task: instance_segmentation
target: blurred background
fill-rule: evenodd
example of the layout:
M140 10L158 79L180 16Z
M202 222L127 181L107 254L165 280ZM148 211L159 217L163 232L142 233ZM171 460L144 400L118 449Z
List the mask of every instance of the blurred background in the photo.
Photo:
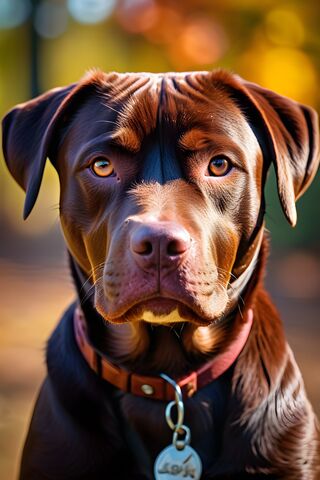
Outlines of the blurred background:
M320 74L320 5L318 0L182 0L0 0L0 116L14 105L51 88L77 81L89 68L96 67L106 71L133 71L204 70L222 66L248 79L320 110L319 78ZM0 215L1 227L0 278L1 312L0 337L0 479L14 480L24 437L36 395L45 372L44 361L45 342L63 310L74 297L58 220L58 180L51 165L47 165L39 199L31 216L26 222L22 222L23 194L0 162ZM266 282L275 302L282 314L288 338L303 373L308 393L315 410L320 413L319 341L320 337L320 226L319 174L298 205L298 226L294 229L288 226L278 204L273 171L267 184L267 226L271 233L271 252Z

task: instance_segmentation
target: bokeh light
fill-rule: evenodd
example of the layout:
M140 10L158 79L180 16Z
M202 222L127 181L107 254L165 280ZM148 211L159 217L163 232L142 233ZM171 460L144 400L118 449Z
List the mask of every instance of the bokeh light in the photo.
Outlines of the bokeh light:
M140 33L149 31L159 20L159 9L154 0L138 0L134 1L130 0L119 1L117 12L117 18L120 24L127 32L134 33Z
M317 73L314 65L306 53L301 50L287 47L277 47L267 48L266 45L254 45L240 60L242 69L241 73L245 76L249 74L251 80L279 93L294 99L303 103L313 104L318 95L318 89L317 85L318 79ZM257 65L257 58L259 58L259 62Z
M226 35L222 27L213 20L210 20L203 16L197 18L191 19L184 24L180 31L180 35L174 37L174 40L171 44L170 53L170 57L176 66L182 68L187 68L195 66L201 69L204 65L210 65L218 61L223 55L227 48L227 40Z
M40 3L35 11L34 26L36 30L39 35L45 38L52 39L59 36L64 33L67 27L68 21L68 14L67 9L65 4L61 2L54 2L51 0L47 0Z
M7 29L16 27L23 23L29 16L31 12L31 2L28 0L0 0L0 28L5 28Z
M305 30L301 19L296 12L286 9L277 8L270 11L266 17L265 24L267 36L274 44L284 46L293 47L297 47L301 45L305 38Z
M285 48L277 48L268 50L265 54L260 57L261 64L260 73L261 83L268 86L271 90L275 90L281 94L291 97L299 101L307 103L312 103L318 88L317 83L317 78L315 69L312 63L306 54L300 50Z
M184 13L177 8L165 5L159 7L158 10L157 21L152 29L146 35L149 40L156 43L163 44L170 44L174 42L181 31L185 22Z
M115 6L116 0L68 0L68 7L72 15L75 19L81 23L88 24L95 24L104 21L112 12Z

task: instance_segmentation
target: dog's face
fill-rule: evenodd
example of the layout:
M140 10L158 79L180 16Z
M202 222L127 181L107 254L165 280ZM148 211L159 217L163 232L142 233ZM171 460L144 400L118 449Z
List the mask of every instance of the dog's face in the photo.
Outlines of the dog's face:
M295 224L295 199L303 192L315 173L318 162L316 116L312 110L224 73L199 72L191 74L93 74L76 86L54 91L13 111L6 117L4 125L4 150L8 165L16 179L27 189L27 211L32 207L40 184L45 157L49 156L59 174L61 189L60 213L63 230L71 254L92 282L96 308L106 320L117 323L142 319L149 322L166 323L189 320L199 324L209 324L219 319L233 307L234 291L238 294L245 285L235 279L251 268L260 243L264 209L263 189L269 162L274 162L277 173L280 199L287 218ZM36 129L34 139L27 138L30 128Z
M91 98L79 109L75 118L71 121L57 158L57 167L61 181L61 216L63 228L73 256L89 275L92 270L95 287L96 307L106 319L115 322L136 318L160 322L190 319L200 322L211 322L221 316L229 301L228 288L230 277L240 242L249 240L256 225L261 201L261 189L263 166L261 150L255 136L240 111L230 99L200 83L206 76L192 77L192 82L187 82L184 75L172 77L150 76L123 76L118 77L111 86L110 97ZM116 115L114 109L119 109L117 98L121 91L121 114Z

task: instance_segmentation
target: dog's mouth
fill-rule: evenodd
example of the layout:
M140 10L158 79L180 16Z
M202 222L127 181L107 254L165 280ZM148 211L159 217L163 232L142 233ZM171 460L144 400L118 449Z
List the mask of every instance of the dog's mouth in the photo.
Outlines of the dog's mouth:
M148 323L160 325L166 325L170 326L180 322L190 322L200 326L204 326L212 323L218 320L224 312L220 312L212 317L204 316L203 312L199 312L194 308L179 299L157 296L151 298L145 299L134 304L122 312L107 313L104 308L97 304L96 307L100 314L108 321L112 323L121 323L137 321L144 321Z
M144 321L153 324L169 325L184 322L190 322L199 326L205 326L219 321L226 311L229 301L227 289L227 283L217 279L217 270L213 268L208 272L199 268L196 273L190 266L186 274L186 267L179 269L160 271L160 277L131 269L126 278L120 269L116 273L107 271L104 276L99 278L95 286L95 296L94 300L95 308L106 321L112 323L120 323Z

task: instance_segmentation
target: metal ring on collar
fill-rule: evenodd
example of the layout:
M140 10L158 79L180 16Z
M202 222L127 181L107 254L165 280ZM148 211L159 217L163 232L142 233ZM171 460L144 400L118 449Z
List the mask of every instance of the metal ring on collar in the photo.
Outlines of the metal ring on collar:
M179 450L183 450L186 445L189 445L191 437L190 429L185 425L180 426L180 431L176 430L174 431L172 444ZM181 435L181 431L182 429L185 433L185 437L183 439L179 439L179 435Z
M182 426L183 426L184 414L184 406L183 402L178 401L180 402L171 401L167 406L165 412L166 421L171 429L176 431L180 431ZM177 421L178 422L174 423L171 417L171 411L173 406L177 406Z
M171 378L168 375L161 373L160 376L162 378L168 382L173 388L175 392L175 399L177 406L179 402L183 402L182 394L180 386Z

